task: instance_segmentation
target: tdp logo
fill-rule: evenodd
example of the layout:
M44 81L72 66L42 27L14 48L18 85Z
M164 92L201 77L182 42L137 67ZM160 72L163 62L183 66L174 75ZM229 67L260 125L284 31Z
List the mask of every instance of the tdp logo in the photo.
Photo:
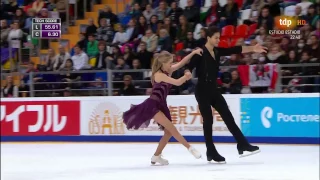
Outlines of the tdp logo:
M294 20L287 18L280 18L279 21L280 26L285 26L289 28L289 27L296 26L305 25L306 23L306 21L304 20Z

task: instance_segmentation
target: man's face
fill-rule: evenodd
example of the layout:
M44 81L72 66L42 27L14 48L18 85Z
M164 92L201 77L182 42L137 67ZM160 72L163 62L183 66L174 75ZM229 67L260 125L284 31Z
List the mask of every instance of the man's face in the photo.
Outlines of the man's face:
M220 41L220 33L216 33L211 37L207 37L208 42L213 46L215 47L218 46L218 45Z
M269 14L269 10L267 9L263 9L262 11L262 15L263 17L267 17Z
M188 7L193 6L194 3L193 0L187 0L187 6L190 6Z
M7 27L7 23L6 20L1 20L1 28L6 28Z
M317 43L317 38L315 36L311 36L310 39L310 41L312 45L316 45Z

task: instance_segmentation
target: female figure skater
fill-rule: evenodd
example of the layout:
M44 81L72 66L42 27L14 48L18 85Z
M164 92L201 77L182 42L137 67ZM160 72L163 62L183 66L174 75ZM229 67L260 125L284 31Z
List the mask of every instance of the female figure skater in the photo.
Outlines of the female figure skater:
M192 73L186 74L182 77L178 79L174 79L170 77L172 73L187 64L193 55L197 54L201 56L202 52L202 49L197 49L181 60L179 63L172 65L173 59L173 55L168 52L164 51L156 55L153 63L152 70L152 74L151 81L152 79L153 88L151 96L142 103L138 105L132 105L130 109L123 114L123 119L128 129L132 129L147 128L152 118L159 124L161 130L164 130L164 135L161 139L158 146L156 151L151 159L151 163L154 164L158 163L162 165L167 165L169 164L168 160L162 158L161 155L162 151L165 147L172 136L179 142L185 146L194 157L198 159L201 158L201 154L185 140L185 139L178 131L173 124L171 119L170 112L167 106L166 98L172 85L179 86L186 82L187 80L191 79Z

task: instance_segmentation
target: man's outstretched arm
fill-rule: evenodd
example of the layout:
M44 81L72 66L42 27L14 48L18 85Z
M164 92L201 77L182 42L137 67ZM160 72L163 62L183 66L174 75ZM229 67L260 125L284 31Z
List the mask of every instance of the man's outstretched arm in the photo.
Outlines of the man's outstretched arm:
M267 52L267 48L258 44L254 46L237 46L229 48L217 48L218 52L220 56L230 56L232 54L251 53L250 52L262 53L266 53Z

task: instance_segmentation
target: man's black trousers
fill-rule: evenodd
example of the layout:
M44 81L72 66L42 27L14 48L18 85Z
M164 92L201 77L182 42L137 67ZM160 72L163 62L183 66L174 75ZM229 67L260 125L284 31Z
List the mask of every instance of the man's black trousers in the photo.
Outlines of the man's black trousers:
M196 99L199 105L199 109L201 114L203 118L203 127L205 140L206 142L207 150L214 148L212 136L213 117L212 110L212 106L218 112L225 123L227 127L236 140L240 145L247 145L248 142L239 128L235 122L232 114L229 109L225 99L224 98L221 93L216 87L216 85L208 82L198 82L195 93Z

